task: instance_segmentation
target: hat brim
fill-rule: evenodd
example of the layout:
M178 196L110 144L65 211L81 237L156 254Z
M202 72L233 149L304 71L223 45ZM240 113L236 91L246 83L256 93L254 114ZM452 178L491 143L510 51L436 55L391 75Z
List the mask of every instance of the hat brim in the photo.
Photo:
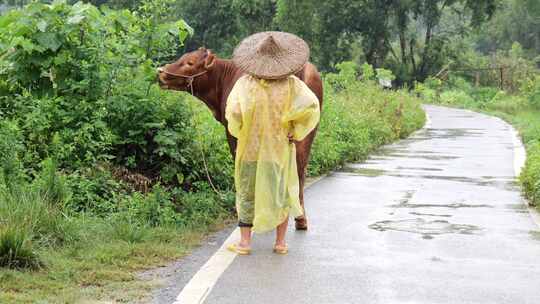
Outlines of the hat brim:
M283 78L296 73L303 69L309 58L310 53L308 44L299 37L293 34L282 32L261 32L250 36L244 39L236 48L233 55L233 61L236 66L247 73L256 77L266 79L276 79ZM278 46L270 53L264 53L259 51L258 47L262 41L268 38L271 35Z

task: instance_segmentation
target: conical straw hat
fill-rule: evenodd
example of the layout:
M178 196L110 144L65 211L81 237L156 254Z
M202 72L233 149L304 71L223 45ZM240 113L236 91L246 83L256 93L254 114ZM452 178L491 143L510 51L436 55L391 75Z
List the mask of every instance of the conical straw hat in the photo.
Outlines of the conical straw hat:
M244 39L236 48L233 55L233 61L235 65L247 73L259 78L268 79L279 79L295 73L301 70L309 59L309 47L306 42L297 36L286 32L269 31L254 34Z

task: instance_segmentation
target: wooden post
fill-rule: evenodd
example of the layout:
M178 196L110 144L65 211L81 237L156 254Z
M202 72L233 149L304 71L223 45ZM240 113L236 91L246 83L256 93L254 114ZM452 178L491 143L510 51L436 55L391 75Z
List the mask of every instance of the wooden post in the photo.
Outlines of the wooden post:
M504 90L504 67L501 67L500 70L500 89L503 90Z
M480 85L480 72L478 71L476 71L475 76L475 87L479 87Z

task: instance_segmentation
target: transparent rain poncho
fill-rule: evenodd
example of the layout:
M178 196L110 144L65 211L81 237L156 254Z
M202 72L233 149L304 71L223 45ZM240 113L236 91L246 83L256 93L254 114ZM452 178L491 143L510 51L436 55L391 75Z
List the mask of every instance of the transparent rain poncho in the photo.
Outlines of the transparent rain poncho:
M226 116L229 132L238 139L236 153L235 168L236 204L239 221L248 224L253 224L253 232L264 232L274 229L290 215L296 217L303 214L299 199L299 183L297 171L295 145L289 142L288 134L292 135L293 139L299 141L305 138L318 124L320 116L319 102L314 93L296 76L278 80L263 80L247 75L237 81L228 98L226 108Z

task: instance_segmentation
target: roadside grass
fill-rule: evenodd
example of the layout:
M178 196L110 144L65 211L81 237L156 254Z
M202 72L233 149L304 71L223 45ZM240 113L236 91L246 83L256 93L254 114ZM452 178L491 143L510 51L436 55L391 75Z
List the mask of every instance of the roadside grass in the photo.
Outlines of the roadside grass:
M133 242L122 240L126 235L115 235L110 223L105 220L92 217L71 218L72 225L78 226L73 232L85 235L78 241L67 246L57 247L42 247L38 251L42 265L37 271L0 268L0 303L77 303L96 300L120 302L141 301L154 286L152 282L141 281L136 276L139 271L166 264L187 254L209 233L223 227L224 219L217 220L215 224L200 229L162 228L144 229L146 237Z

